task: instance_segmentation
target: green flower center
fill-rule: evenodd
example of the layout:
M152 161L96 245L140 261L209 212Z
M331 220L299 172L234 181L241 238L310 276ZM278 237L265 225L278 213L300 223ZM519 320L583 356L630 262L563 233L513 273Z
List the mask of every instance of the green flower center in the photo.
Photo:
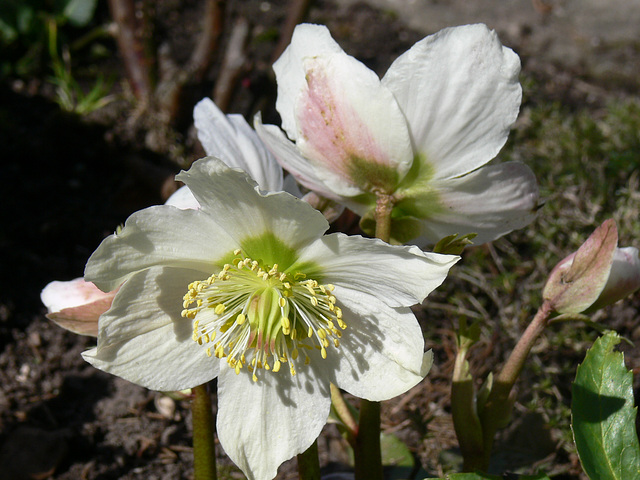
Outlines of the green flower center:
M252 373L253 380L257 381L257 371L263 368L268 371L279 372L283 363L288 363L291 375L295 375L297 361L309 365L310 359L308 352L314 349L320 350L322 358L327 358L327 349L332 343L337 349L342 333L337 327L343 330L347 327L342 318L342 311L336 304L333 284L322 285L300 272L292 273L279 271L277 264L270 266L244 256L240 250L235 250L233 264L225 264L221 271L204 280L191 283L184 297L182 316L193 320L193 340L206 348L206 355L225 359L238 375L244 366Z

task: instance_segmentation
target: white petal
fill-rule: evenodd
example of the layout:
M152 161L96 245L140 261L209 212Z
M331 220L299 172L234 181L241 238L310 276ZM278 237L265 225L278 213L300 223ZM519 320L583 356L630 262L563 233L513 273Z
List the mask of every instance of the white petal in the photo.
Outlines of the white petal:
M276 102L276 108L281 115L283 128L291 139L296 140L298 130L295 115L295 105L298 93L303 89L306 83L303 65L303 59L311 55L319 55L337 53L343 53L342 48L334 41L325 25L300 24L294 30L290 44L273 66L275 72L278 77L278 92ZM286 72L286 75L278 76Z
M343 333L339 347L327 349L327 358L323 359L314 350L310 367L322 369L331 381L341 388L358 397L374 401L387 400L405 392L421 381L428 372L431 365L431 353L424 353L424 342L422 332L414 315L409 308L390 308L382 302L373 300L367 303L361 303L359 298L346 297L339 302L347 328Z
M459 260L459 256L425 253L416 247L400 246L392 246L377 239L368 239L358 236L349 236L339 233L323 236L301 252L300 260L316 262L323 270L322 282L336 285L335 296L341 300L341 292L348 289L351 300L357 297L362 304L383 302L391 307L410 306L420 302L444 281L450 268Z
M195 198L192 193L187 186L182 186L168 198L164 205L174 206L178 208L183 210L188 209L199 209L200 205Z
M153 267L131 277L121 288L115 298L111 309L100 318L99 326L98 347L83 353L83 358L97 368L153 390L170 391L191 388L204 383L217 376L219 368L219 360L214 357L210 358L206 355L205 348L192 340L192 321L181 316L183 297L190 282L202 279L199 272L179 269Z
M424 223L424 234L420 239L410 242L420 245L436 242L446 236L454 233L465 234L474 232L479 234L472 240L476 245L491 241L505 234L528 225L534 220L538 199L538 188L534 174L526 165L515 162L506 163L484 167L464 176L434 183L434 189L438 190L442 208L435 210L433 215L428 217Z
M424 154L435 171L435 178L450 178L470 172L495 157L506 141L510 128L518 114L521 98L521 89L518 79L520 64L518 56L500 43L495 32L482 25L469 25L445 29L418 42L392 64L382 81L394 94L408 121L417 152Z
M218 381L218 400L217 431L220 442L226 453L243 471L249 480L270 480L275 477L281 463L309 448L319 435L328 417L330 406L330 392L328 383L322 385L305 369L292 377L285 365L280 372L275 373L262 370L257 382L252 381L251 374L244 368L238 375L223 362Z
M377 75L360 62L343 52L322 53L322 43L318 50L304 38L304 32L313 37L327 29L300 29L293 38L291 51L299 55L294 59L285 52L282 57L288 57L289 62L274 64L278 86L278 95L288 95L294 98L293 104L285 103L288 109L291 105L295 110L297 133L287 131L302 153L316 168L316 175L340 195L353 195L352 191L355 186L369 191L376 188L391 192L409 169L413 161L413 152L406 121L392 94L380 81ZM290 113L280 110L277 103L279 112L283 118ZM301 63L304 68L293 64L294 60ZM301 75L305 82L298 82Z
M85 270L85 279L92 282L105 291L114 290L132 273L156 265L171 266L199 270L211 275L213 268L221 258L227 255L239 246L238 242L231 237L208 215L201 210L180 210L174 207L161 205L147 208L133 214L128 218L122 231L106 238L88 260Z
M282 167L291 173L300 184L309 189L317 192L329 198L337 200L341 198L316 174L316 168L305 158L302 155L294 143L290 141L278 127L274 125L263 125L259 112L254 119L254 126L259 136L268 147ZM332 184L343 181L337 174L334 178L330 178L325 175L328 181ZM363 192L359 188L354 187L348 194L351 195L357 195Z
M241 115L236 114L224 115L220 109L208 97L198 103L194 110L194 119L199 139L208 155L217 157L224 161L229 167L242 169L250 175L264 191L278 191L282 190L283 179L282 170L251 127Z
M86 281L82 278L77 278L70 281L55 281L48 284L41 292L41 300L47 308L49 312L55 312L66 309L88 304L103 298L109 294L103 292L92 283Z
M292 248L296 249L321 236L328 228L328 224L322 215L304 202L285 192L274 192L262 194L256 190L255 183L242 172L230 169L220 161L211 156L194 163L188 172L181 172L176 178L187 184L202 207L201 211L208 213L223 230L241 242L249 238L256 238L267 233L273 234Z

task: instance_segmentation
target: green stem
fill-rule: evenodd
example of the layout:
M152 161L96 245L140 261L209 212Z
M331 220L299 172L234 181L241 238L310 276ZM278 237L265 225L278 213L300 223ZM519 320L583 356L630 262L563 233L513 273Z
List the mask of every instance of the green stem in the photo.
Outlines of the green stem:
M192 403L193 441L195 480L216 480L217 476L216 469L216 460L214 438L214 429L210 395L206 384L192 388L194 396Z
M494 380L491 391L481 415L481 419L483 431L484 455L483 464L475 467L487 471L493 442L496 431L501 428L510 415L512 404L510 397L512 388L520 374L531 349L538 338L548 324L550 316L553 310L549 302L544 302L514 348L501 371Z
M355 442L354 454L355 460L355 480L383 480L383 473L380 442L380 403L362 399L360 409L360 417L358 433Z
M318 452L317 439L306 451L297 455L299 478L301 480L320 480L320 470Z
M355 462L355 480L383 480L383 473L380 440L380 403L362 399L360 408L359 425L355 442L354 452ZM375 215L376 225L375 236L387 243L390 241L391 227L391 216L393 208L393 196L385 193L377 193Z
M460 348L455 359L451 391L451 410L454 427L464 462L463 472L471 472L475 470L477 465L482 465L484 454L482 428L477 412L476 395L473 378L469 372L469 365L466 359L468 348Z

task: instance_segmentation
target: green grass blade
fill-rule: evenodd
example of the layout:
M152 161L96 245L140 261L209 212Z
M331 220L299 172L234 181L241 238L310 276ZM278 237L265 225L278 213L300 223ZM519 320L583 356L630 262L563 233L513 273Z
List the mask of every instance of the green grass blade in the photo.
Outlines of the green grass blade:
M632 373L626 369L622 353L614 351L614 347L621 341L616 332L609 332L597 340L587 354L584 361L578 368L572 391L572 427L579 456L583 467L591 480L627 480L640 479L640 447L635 427L636 410L634 403L632 380Z

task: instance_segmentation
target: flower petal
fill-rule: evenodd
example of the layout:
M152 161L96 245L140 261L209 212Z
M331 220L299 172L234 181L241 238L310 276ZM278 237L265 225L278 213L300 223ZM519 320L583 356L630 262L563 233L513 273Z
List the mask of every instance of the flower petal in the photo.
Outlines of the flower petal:
M421 246L433 244L448 235L456 233L462 235L470 233L479 234L472 241L476 245L491 241L516 229L522 228L534 220L538 201L538 188L534 174L526 165L516 162L506 163L488 166L464 176L433 183L439 194L440 208L433 209L431 214L424 212L420 215L414 215L424 219L422 236L410 242Z
M194 107L194 119L198 137L208 155L217 157L230 167L243 169L257 182L261 189L268 191L281 191L283 186L283 177L282 170L255 132L241 115L235 114L226 115L208 98L204 98Z
M216 224L223 230L234 237L240 243L250 235L256 237L270 233L282 240L290 247L295 249L321 236L329 227L324 217L306 203L285 192L272 192L264 194L258 192L254 182L243 172L230 169L221 161L212 157L208 157L194 163L189 171L180 173L176 178L186 183L202 207L202 211L211 215L211 222Z
M340 199L318 176L315 169L311 163L301 155L295 144L286 137L280 128L274 125L263 125L260 113L257 113L254 119L254 127L257 133L274 155L280 165L292 174L300 184L309 189L317 192L329 198ZM358 189L355 189L354 194L360 193Z
M106 238L88 260L85 270L85 279L92 282L105 291L113 290L134 272L158 265L170 266L205 271L207 276L211 274L213 268L221 258L239 246L238 242L232 238L209 216L201 210L180 210L174 207L162 205L152 207L136 212L128 218L122 231Z
M391 193L413 163L413 152L405 119L393 95L380 81L377 75L360 62L343 52L322 53L323 43L317 48L306 38L326 38L327 27L308 25L297 28L292 38L291 48L286 50L280 60L274 64L278 85L278 98L289 95L294 98L292 106L289 101L275 104L282 117L289 114L279 109L294 106L297 131L287 131L302 153L316 168L316 175L340 195L353 195L354 187L367 191L378 189ZM294 84L298 90L292 90Z
M76 307L88 304L101 299L107 295L99 289L92 283L86 281L82 278L77 278L70 281L54 281L49 283L41 292L41 301L47 308L49 312L56 312L64 309Z
M315 262L323 268L322 282L336 285L336 297L340 300L342 291L348 290L351 299L359 298L359 303L382 302L391 307L410 306L423 301L426 296L443 282L452 266L459 260L459 256L426 253L414 246L392 246L377 239L368 239L358 236L349 236L339 233L323 236L301 252L300 260Z
M112 308L99 319L98 347L83 353L83 358L95 367L150 389L162 391L182 390L202 384L217 376L220 360L206 356L205 348L192 340L193 329L191 320L182 317L183 297L189 283L202 278L200 272L181 269L153 267L134 275L125 282L114 299Z
M164 205L174 206L182 210L187 209L199 209L200 205L195 198L192 193L187 186L182 186L168 198Z
M495 32L482 25L469 25L445 29L418 42L392 64L382 81L394 94L408 121L417 152L423 154L434 169L435 178L447 179L468 173L483 165L496 156L506 141L510 128L518 114L521 98L521 89L518 79L520 64L518 56L511 50L502 46Z
M278 78L278 92L276 102L276 108L282 119L282 127L291 139L296 140L298 133L297 120L295 116L297 97L298 93L304 89L306 84L304 67L302 59L310 55L340 54L344 52L331 36L327 28L321 25L302 24L295 27L290 44L273 66Z
M217 431L220 442L226 453L243 471L249 480L270 480L275 477L280 463L309 448L319 435L328 417L330 406L330 395L329 384L320 385L316 378L303 369L293 377L286 368L277 373L263 372L257 382L253 382L250 373L244 368L238 375L222 361L218 383L218 400Z
M358 397L374 401L387 400L405 392L420 382L429 371L432 361L432 356L430 352L425 353L423 336L417 320L409 308L392 308L380 301L372 300L368 302L357 296L341 295L336 287L336 296L341 300L338 304L343 310L343 318L348 328L343 332L339 348L327 350L327 359L322 359L317 351L311 352L312 359L309 365L316 371L316 375L324 376L341 388Z

